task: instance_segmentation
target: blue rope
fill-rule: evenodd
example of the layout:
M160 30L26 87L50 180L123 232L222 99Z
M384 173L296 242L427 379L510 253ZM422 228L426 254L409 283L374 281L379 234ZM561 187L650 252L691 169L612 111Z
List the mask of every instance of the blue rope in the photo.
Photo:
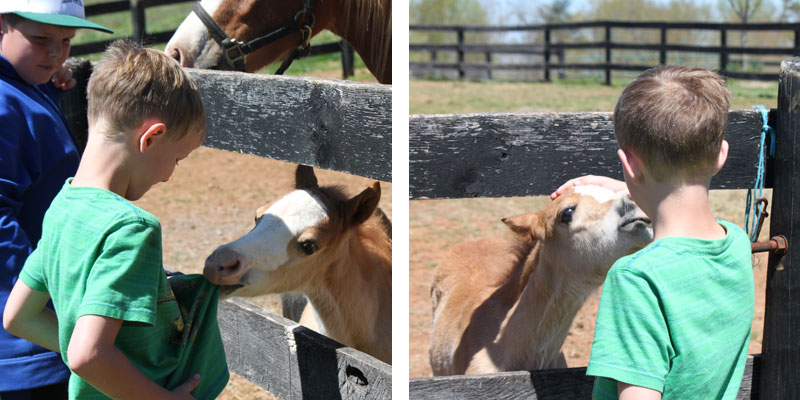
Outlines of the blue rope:
M753 189L748 189L746 202L745 217L745 228L752 243L757 241L757 223L761 216L761 211L756 204L759 198L763 197L765 166L766 151L765 146L767 133L770 137L770 156L774 156L775 142L775 137L773 128L768 125L768 110L762 105L752 107L761 112L763 124L761 134L759 157L757 164L757 174L755 183ZM755 217L750 222L751 208L756 213Z

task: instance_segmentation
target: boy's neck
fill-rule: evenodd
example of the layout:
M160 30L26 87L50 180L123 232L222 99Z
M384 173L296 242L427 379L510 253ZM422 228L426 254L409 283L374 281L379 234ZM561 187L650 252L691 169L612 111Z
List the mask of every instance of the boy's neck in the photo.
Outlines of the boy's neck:
M112 142L102 134L89 132L88 140L77 171L72 181L72 187L91 187L108 190L124 197L127 191L130 180L129 153L124 142Z
M709 240L725 238L726 230L715 219L710 208L707 185L697 183L693 184L684 183L679 185L663 184L654 184L649 192L652 194L639 205L651 217L654 234L654 240L670 237L685 237Z

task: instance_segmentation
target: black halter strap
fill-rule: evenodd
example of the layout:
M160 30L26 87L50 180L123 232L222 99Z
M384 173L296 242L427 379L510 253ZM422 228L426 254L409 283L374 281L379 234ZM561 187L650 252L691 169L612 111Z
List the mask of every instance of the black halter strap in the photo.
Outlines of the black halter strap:
M287 69L293 60L308 54L310 47L310 41L313 31L315 20L313 12L313 0L304 0L303 8L297 12L291 22L268 33L247 42L242 42L228 36L198 2L193 5L193 11L207 28L211 36L215 41L221 47L227 63L236 70L244 72L245 68L246 56L256 50L295 32L301 32L301 42L284 61L276 73L281 74Z

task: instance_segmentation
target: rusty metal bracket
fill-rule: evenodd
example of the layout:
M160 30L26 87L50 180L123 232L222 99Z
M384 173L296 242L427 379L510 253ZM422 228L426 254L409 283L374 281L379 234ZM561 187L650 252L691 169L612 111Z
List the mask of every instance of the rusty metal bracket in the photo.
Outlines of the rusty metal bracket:
M758 240L757 239L760 235L763 224L765 220L769 215L767 211L768 201L765 197L760 197L756 202L756 208L760 207L760 212L756 212L759 217L757 224L756 234L754 239Z
M771 252L779 256L783 256L788 248L788 240L782 235L775 235L770 240L751 243L751 253L764 252ZM760 197L756 203L756 207L760 207L759 218L757 222L756 238L759 236L765 220L769 215L767 211L768 201L765 197Z
M781 235L775 235L770 240L751 243L751 253L764 252L772 252L779 256L784 256L788 248L788 241L785 236Z

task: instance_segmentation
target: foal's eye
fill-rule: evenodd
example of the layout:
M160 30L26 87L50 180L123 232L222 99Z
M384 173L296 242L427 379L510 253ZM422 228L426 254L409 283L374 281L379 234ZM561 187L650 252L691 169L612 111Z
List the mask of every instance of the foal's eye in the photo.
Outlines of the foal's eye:
M562 211L561 215L560 222L565 224L569 224L572 220L574 212L575 212L576 206L570 206Z
M300 242L300 247L303 252L307 255L311 255L316 252L319 248L318 244L314 241L313 240L309 240L301 243Z

